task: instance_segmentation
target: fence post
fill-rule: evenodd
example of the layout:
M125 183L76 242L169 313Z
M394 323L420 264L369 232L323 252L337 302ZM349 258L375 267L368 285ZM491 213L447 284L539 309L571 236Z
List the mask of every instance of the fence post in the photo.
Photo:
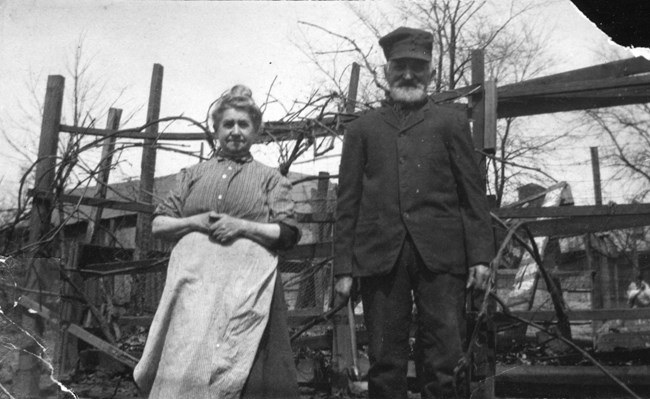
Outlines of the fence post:
M50 75L47 80L37 164L35 174L35 192L53 192L59 129L62 110L64 85L64 77L57 75ZM36 195L33 198L30 221L29 244L35 245L29 252L27 258L28 266L25 287L32 290L47 290L47 282L43 279L46 263L53 254L52 244L47 243L37 244L49 231L51 222L52 200ZM37 342L31 338L20 348L18 368L16 375L15 394L21 398L40 398L39 382L41 369L38 358L41 350ZM44 329L44 320L23 310L21 321L23 328L38 337L42 336ZM41 303L42 297L36 300Z
M601 296L600 300L603 308L612 308L611 280L609 264L609 259L605 251L599 251L598 258L598 264L599 262L597 273L598 277L597 281L600 286L600 292ZM602 206L602 192L600 166L598 147L590 147L592 166L592 170L594 185L595 205ZM600 248L602 242L595 233L593 236L594 240Z
M78 338L66 332L61 338L58 353L57 369L59 375L66 375L74 371L78 358ZM95 198L105 198L112 162L112 156L115 146L116 138L112 136L105 140L102 146L102 152L98 167L97 190L94 195ZM76 293L75 289L69 283L64 283L63 290L64 298L62 298L61 318L64 322L79 323L83 312L81 304L65 298ZM84 243L92 243L97 241L97 228L101 222L103 208L99 206L93 208L88 219ZM122 109L110 108L108 113L106 130L119 130ZM78 255L79 245L70 254L68 264L70 269L78 269ZM68 277L79 287L85 291L83 278L76 272Z
M335 314L333 318L332 359L332 390L333 394L346 393L348 388L348 375L347 370L356 365L356 360L357 355L355 346L356 338L352 336L350 322L354 323L354 317L350 318L348 316L351 307L348 303L348 306ZM360 69L358 63L353 63L348 94L346 102L346 113L353 113L355 108L357 95ZM331 298L335 298L334 293Z
M484 50L478 49L471 52L471 68L472 84L477 84L481 86L479 91L470 97L471 117L473 121L473 129L472 133L474 148L481 151L485 150L486 146L496 141L496 87L492 80L486 85L484 67ZM492 299L488 299L488 310L485 321L478 326L469 316L467 333L471 334L471 328L479 328L478 344L475 344L471 368L475 369L476 376L481 380L476 387L472 387L472 397L479 399L491 399L495 397L495 388L494 379L496 371L496 334L493 316L496 306ZM485 157L481 154L475 154L484 186L486 186L487 165ZM481 305L479 299L483 295L476 295L468 299L470 314L476 316Z
M354 112L356 106L358 89L359 78L360 72L360 66L357 62L353 62L349 87L348 96L347 94L345 109L346 113L351 114Z
M152 139L145 139L143 145L141 165L141 172L138 201L142 203L151 204L153 197L156 156L156 140ZM151 215L139 212L137 218L135 243L134 260L141 260L147 258L152 246L151 239ZM154 64L150 89L146 123L150 123L160 118L161 99L163 78L163 67L159 64ZM146 285L147 275L136 275L135 280L135 289L133 293L132 300L134 306L137 313L141 313L144 309L144 299L142 295L146 290ZM150 125L146 128L145 132L154 134L158 133L158 123Z
M116 136L110 136L103 143L99 167L99 175L97 179L97 190L94 196L96 198L106 198L108 184L112 163L112 156L115 148ZM85 243L92 243L96 241L97 229L101 222L103 208L99 206L93 208L87 227L85 239ZM121 109L110 108L108 113L106 129L108 130L115 131L119 129L120 122L122 113Z
M481 86L479 91L471 96L470 100L471 112L471 117L473 121L473 127L472 132L474 148L479 150L483 150L485 141L485 97L484 93L485 89L484 58L484 50L478 49L471 52L471 77L473 85L477 84ZM476 158L479 164L482 178L485 179L486 169L485 157L477 153Z

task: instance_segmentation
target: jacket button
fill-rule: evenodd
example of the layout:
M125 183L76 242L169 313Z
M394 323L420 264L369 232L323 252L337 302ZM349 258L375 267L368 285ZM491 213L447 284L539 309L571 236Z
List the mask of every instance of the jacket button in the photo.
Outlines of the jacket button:
M409 214L408 212L404 212L403 215L405 219L409 219Z

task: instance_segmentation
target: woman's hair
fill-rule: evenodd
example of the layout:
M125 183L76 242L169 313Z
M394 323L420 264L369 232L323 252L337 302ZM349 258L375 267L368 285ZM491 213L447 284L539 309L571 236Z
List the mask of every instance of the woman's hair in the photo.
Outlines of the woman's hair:
M211 114L214 130L216 131L225 111L229 109L234 109L248 113L256 132L259 132L262 124L262 112L252 99L252 91L246 86L239 84L234 86L229 90L223 93L221 97L215 102Z

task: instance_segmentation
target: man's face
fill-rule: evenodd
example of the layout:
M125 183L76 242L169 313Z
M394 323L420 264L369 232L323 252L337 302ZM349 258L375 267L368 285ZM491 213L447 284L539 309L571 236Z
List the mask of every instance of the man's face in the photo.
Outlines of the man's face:
M431 77L430 63L424 60L409 58L401 58L399 59L390 60L385 69L386 77L392 97L395 101L407 103L412 103L422 101L426 96L426 89Z

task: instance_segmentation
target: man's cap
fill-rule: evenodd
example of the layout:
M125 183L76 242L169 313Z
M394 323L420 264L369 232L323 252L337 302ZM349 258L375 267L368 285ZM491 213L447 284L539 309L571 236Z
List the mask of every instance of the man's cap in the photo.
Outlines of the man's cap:
M405 27L400 27L395 30L382 37L379 41L380 46L383 48L384 54L387 60L403 58L413 58L431 61L432 55L433 35L429 32L423 30Z

